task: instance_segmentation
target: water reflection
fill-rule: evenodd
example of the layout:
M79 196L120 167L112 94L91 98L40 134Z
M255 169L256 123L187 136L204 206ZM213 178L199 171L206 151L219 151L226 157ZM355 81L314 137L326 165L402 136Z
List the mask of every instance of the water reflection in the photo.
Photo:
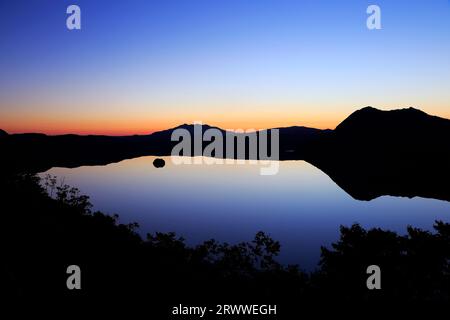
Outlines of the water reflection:
M408 199L385 196L368 202L355 200L341 189L325 174L313 166L303 161L280 161L279 174L272 176L260 176L260 166L248 164L222 165L174 165L168 156L164 168L158 169L153 166L154 156L138 158L104 166L86 166L73 169L54 168L46 172L65 179L65 183L78 187L85 194L90 196L95 209L110 213L119 213L121 222L139 222L141 233L174 231L187 239L190 245L212 238L222 241L233 242L251 240L257 231L263 230L282 243L280 260L284 263L297 263L303 268L310 270L314 268L318 260L321 245L328 245L337 239L340 225L348 225L358 221L364 227L381 227L404 233L407 224L430 230L435 219L450 221L450 202L419 198Z

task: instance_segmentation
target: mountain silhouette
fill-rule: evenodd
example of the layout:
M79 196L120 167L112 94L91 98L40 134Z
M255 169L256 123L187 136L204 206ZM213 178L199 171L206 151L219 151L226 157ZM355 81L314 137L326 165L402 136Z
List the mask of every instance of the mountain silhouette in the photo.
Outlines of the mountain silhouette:
M366 107L353 113L325 137L316 144L314 152L310 153L307 160L329 175L337 184L355 198L362 200L370 200L383 195L412 197L417 196L435 198L450 201L450 191L446 185L450 175L450 120L429 115L419 110L412 108L389 111L383 111L370 107Z
M173 128L156 132L148 135L114 136L89 135L85 136L71 134L52 136L34 133L9 135L0 141L0 145L4 151L5 157L1 159L1 167L9 171L20 172L42 172L56 166L71 168L86 165L101 165L146 155L166 156L171 155L173 147L180 142L171 140L172 133L176 130L182 129L187 131L194 137L195 128L200 129L202 134L209 129L216 129L224 135L228 131L204 124L184 124ZM324 130L302 127L280 128L280 159L297 159L303 155L308 145L318 138ZM194 149L194 144L192 143L191 155L199 155L203 154ZM236 137L244 139L245 133L236 133ZM226 157L226 139L223 139L224 155ZM247 159L248 157L248 138L246 142ZM203 149L211 142L203 142ZM255 132L258 138L259 132Z
M412 197L419 196L450 201L450 188L446 185L450 177L450 120L428 115L423 111L413 108L384 111L371 107L367 107L354 112L333 130L323 130L297 126L279 128L280 146L280 160L304 160L312 164L324 172L343 189L357 200L370 200L383 195ZM87 136L71 135L50 136L42 134L0 134L0 146L4 151L0 161L2 171L11 172L42 172L56 166L70 168L85 165L101 165L146 155L165 156L170 155L178 141L171 141L172 132L177 129L187 130L193 136L196 127L203 133L208 129L216 129L225 134L225 130L207 125L191 124L184 124L177 127L145 135L124 136L120 137L91 135ZM249 157L248 138L237 132L236 139L243 138L246 144L246 152L245 159ZM200 155L195 152L192 144L191 155ZM224 156L226 156L226 143L224 138ZM211 142L203 142L203 148ZM261 132L256 132L258 140Z

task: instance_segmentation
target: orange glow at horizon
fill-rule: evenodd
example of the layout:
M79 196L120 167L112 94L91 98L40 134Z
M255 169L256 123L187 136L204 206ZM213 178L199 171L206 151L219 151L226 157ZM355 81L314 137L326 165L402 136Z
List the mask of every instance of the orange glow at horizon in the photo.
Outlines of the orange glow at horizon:
M44 113L37 114L33 113L16 115L7 114L0 115L0 129L12 134L17 133L42 133L50 135L69 134L92 135L110 135L114 136L133 135L143 135L175 127L185 123L191 124L197 122L230 130L243 129L264 129L294 126L302 126L323 129L333 129L353 112L360 108L356 108L346 111L340 110L326 111L318 109L293 112L280 112L272 108L255 113L242 111L218 112L211 111L206 113L189 111L170 115L158 113L134 113L129 115L111 114L107 117L100 113L67 115L67 116ZM429 114L446 118L450 118L450 114L421 109Z
M191 124L195 122L199 122L224 129L241 129L245 130L252 129L264 129L280 127L299 126L311 127L321 129L334 129L345 117L340 119L334 118L313 119L305 117L256 117L251 118L247 117L226 117L222 116L218 117L203 117L199 116L179 117L172 119L154 119L150 118L132 119L105 119L101 120L95 119L79 119L75 118L62 120L45 118L41 118L11 119L7 122L0 118L0 128L11 134L18 133L42 133L50 135L70 134L89 135L111 135L115 136L130 135L143 135L175 127L185 123Z
M41 133L49 135L75 134L82 135L109 135L113 136L136 135L143 135L176 127L185 123L190 124L198 122L223 129L237 130L241 129L245 130L256 129L256 130L283 127L298 126L302 126L320 129L334 129L340 121L335 123L323 121L311 122L303 122L295 121L283 122L279 121L250 123L246 124L239 121L234 122L230 121L201 121L197 119L193 121L174 121L164 124L150 123L146 126L131 125L127 126L126 124L118 123L109 127L105 127L92 125L79 125L81 126L59 124L55 125L42 125L36 124L25 125L21 124L13 125L6 125L0 126L1 129L11 134L28 133Z

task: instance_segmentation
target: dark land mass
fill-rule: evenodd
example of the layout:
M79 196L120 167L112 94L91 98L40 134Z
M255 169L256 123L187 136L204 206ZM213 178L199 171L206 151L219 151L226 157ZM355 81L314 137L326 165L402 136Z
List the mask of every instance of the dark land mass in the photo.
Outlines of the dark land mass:
M383 195L411 197L417 196L450 201L450 189L447 184L450 179L450 120L428 115L421 111L413 108L389 111L382 111L368 107L355 112L345 120L334 130L315 143L313 149L305 159L327 174L342 188L353 197L360 200L370 200Z
M432 116L413 108L388 111L382 111L369 106L353 113L333 130L322 130L304 127L293 127L279 128L280 148L279 160L306 160L330 176L339 186L357 200L369 200L385 195L412 197L418 196L450 201L450 189L447 184L450 179L450 120ZM121 137L68 135L52 136L41 134L10 134L0 131L0 147L2 151L0 162L3 172L42 172L54 167L76 167L84 165L101 165L147 155L168 156L178 141L171 141L172 132L176 129L186 129L193 136L195 125L185 125L147 135L125 136ZM246 144L246 158L250 158L248 140L244 134L237 134L235 146L236 153L237 141L243 138ZM214 128L225 134L223 129L201 125L202 134L207 129ZM192 144L191 155L200 155ZM224 151L228 147L224 138ZM203 142L204 149L210 142ZM258 141L260 132L256 132ZM234 152L233 157L238 158Z
M194 137L195 125L184 124L177 127L147 135L121 136L111 136L91 135L83 136L71 134L66 135L50 136L43 134L30 133L26 134L16 134L0 136L0 145L3 150L1 160L4 167L11 171L18 172L42 172L54 167L65 167L72 168L87 165L103 165L137 157L150 155L167 156L171 154L173 147L180 142L171 140L171 136L174 130L185 129ZM302 127L280 128L280 150L283 150L280 155L281 160L296 159L304 154L304 150L308 144L318 139L323 134L331 131ZM202 134L209 129L218 129L225 137L226 131L219 128L206 125L200 126ZM191 155L202 155L196 151L192 142ZM248 138L245 145L248 159ZM245 139L245 135L237 133L236 136ZM203 148L207 146L211 142L203 142ZM226 151L226 138L223 143Z
M372 311L385 310L390 306L403 310L407 306L433 301L448 304L450 297L450 224L436 221L433 232L408 227L406 236L379 229L366 230L357 224L347 227L341 227L339 239L328 248L322 247L319 267L313 273L302 272L301 266L284 266L275 261L282 245L262 232L258 232L253 240L236 244L228 244L210 240L194 247L187 246L183 240L172 233L149 234L145 240L136 232L137 224L119 224L117 217L93 211L88 197L50 177L41 180L34 175L16 174L0 180L2 222L0 226L0 245L2 256L0 267L0 290L5 306L11 300L26 306L37 303L48 312L60 306L61 302L67 303L70 310L82 310L91 304L105 312L116 312L122 308L129 313L138 310L145 313L151 319L171 319L170 310L180 304L215 308L217 304L277 304L277 319L292 319L310 309L317 314L330 310L334 313L345 310L345 316L357 314L356 307L364 306ZM366 281L369 276L365 271L370 264L381 267L381 290L367 290ZM72 264L81 268L81 290L69 290L66 285L69 275L66 271Z
M341 228L339 239L329 247L321 249L320 263L314 272L306 273L296 266L284 266L275 261L282 245L262 232L258 232L252 241L235 244L228 244L210 240L191 248L173 233L150 234L145 240L136 232L137 224L119 224L117 217L94 211L88 197L80 194L78 190L62 184L53 177L39 178L34 174L55 166L73 167L83 165L99 165L145 155L169 155L175 142L170 142L172 129L145 136L123 137L25 134L11 135L0 131L1 165L0 186L1 202L0 247L2 254L0 269L0 293L5 304L12 300L19 302L24 306L38 302L49 310L66 301L74 311L92 304L107 312L116 312L120 307L131 313L136 310L143 311L151 319L177 318L170 315L172 308L180 304L213 308L218 304L277 304L277 319L294 319L311 308L316 315L329 311L336 314L343 309L346 316L356 314L357 308L366 306L371 313L391 307L406 309L421 303L439 302L447 306L450 299L450 224L436 221L433 232L409 227L405 235L378 228L367 230L357 224ZM320 168L355 198L368 200L381 195L418 196L449 200L449 188L445 184L449 177L449 120L433 117L414 109L387 111L365 108L354 113L334 130L320 130L300 127L280 128L280 159L303 159ZM381 290L368 290L366 283L368 265L378 265L381 270ZM67 290L67 267L75 264L81 268L81 290ZM193 125L181 126L192 132Z

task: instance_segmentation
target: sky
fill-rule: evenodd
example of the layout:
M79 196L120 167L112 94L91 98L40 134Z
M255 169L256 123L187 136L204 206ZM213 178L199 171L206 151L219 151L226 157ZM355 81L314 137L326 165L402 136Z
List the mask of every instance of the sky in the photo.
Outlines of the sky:
M355 110L369 105L386 110L413 106L431 114L450 118L450 0L385 1L287 0L129 0L125 1L99 0L1 0L0 5L0 128L12 133L27 132L125 135L130 134L144 134L186 123L198 121L228 129L256 129L297 125L332 129ZM381 30L368 30L366 8L374 3L381 8ZM81 30L67 30L67 6L75 4L81 8Z

